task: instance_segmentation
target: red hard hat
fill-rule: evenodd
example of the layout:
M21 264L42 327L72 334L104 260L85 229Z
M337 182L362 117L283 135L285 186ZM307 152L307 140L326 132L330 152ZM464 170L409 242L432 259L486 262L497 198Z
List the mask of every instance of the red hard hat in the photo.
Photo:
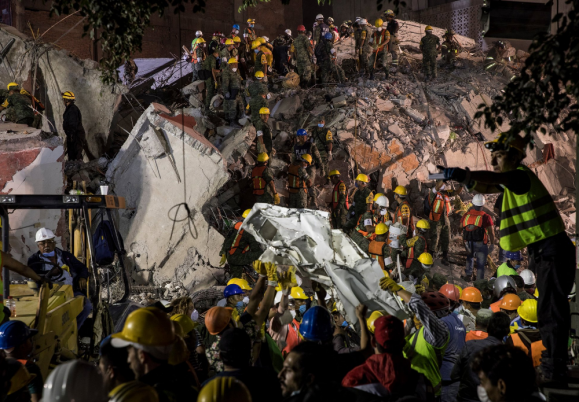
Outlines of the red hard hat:
M300 32L305 32L306 30L305 26L304 25L300 25L299 27L298 25L297 31Z
M425 304L429 307L431 311L436 311L451 307L450 306L450 302L448 298L439 292L423 292L421 297Z
M451 284L445 284L440 288L439 292L446 296L449 299L454 301L459 302L460 296L460 292L458 288L455 285Z
M382 316L375 320L374 324L375 328L374 335L377 342L385 349L394 348L399 348L404 340L404 326L401 320L393 316L389 315L390 316Z

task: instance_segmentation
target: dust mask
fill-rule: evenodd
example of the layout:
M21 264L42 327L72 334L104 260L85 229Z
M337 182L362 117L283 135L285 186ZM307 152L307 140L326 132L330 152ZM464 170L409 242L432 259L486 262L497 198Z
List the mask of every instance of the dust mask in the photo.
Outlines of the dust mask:
M243 299L243 303L248 304L249 302L249 297L247 296L246 295Z
M379 26L378 31L381 32L383 28L381 26L380 28Z
M196 309L192 312L191 317L191 318L193 321L197 321L199 317L199 314L197 310Z
M478 385L477 388L477 393L478 397L481 402L492 402L488 396L488 395L484 387L480 385Z
M259 49L254 49L255 54L259 53Z
M382 209L381 211L380 209L380 215L384 216L384 214L385 216L387 212L386 209Z
M46 253L42 253L43 256L48 257L54 257L55 255L55 250L51 251L53 252Z
M296 316L296 311L294 310L290 310L290 313L294 319Z
M232 68L232 71L235 72L237 71L237 68Z
M322 123L318 124L318 127L323 128L324 126L324 124L320 124Z

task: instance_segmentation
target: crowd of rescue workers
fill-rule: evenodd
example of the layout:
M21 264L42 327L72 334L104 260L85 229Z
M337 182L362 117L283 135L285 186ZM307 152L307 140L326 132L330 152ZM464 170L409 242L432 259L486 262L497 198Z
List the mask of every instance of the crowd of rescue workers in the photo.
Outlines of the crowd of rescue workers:
M331 228L343 230L384 271L379 288L401 299L410 314L404 320L360 303L353 318L344 315L339 298L315 281L304 291L296 266L284 271L272 263L259 261L264 248L240 226L251 210L245 211L224 241L220 259L230 278L217 305L201 309L189 296L166 302L158 300L129 314L122 330L102 340L98 365L77 359L56 366L45 380L32 358L34 331L3 308L0 329L0 401L177 401L223 402L308 401L521 401L545 400L538 387L544 383L565 384L570 356L570 300L574 300L575 250L552 198L536 175L522 164L528 146L522 137L502 135L485 145L491 152L493 172L440 167L443 179L437 180L425 199L423 216L417 216L409 200L409 189L399 185L387 194L375 193L368 175L357 174L353 195L337 170L328 170L332 155L332 134L322 118L311 134L300 128L288 172L289 208L316 208L316 182L333 186L330 208ZM200 31L193 43L191 55L197 77L207 80L207 100L215 94L217 73L229 107L240 100L238 84L253 71L249 105L258 136L258 159L251 176L256 203L280 204L268 162L273 150L266 106L261 105L267 95L267 78L274 64L267 38L258 38L251 19L241 38L237 24L227 40L216 32L207 47ZM334 20L318 15L312 34L300 25L295 41L288 30L273 43L287 47L278 70L295 64L303 83L310 84L311 63L317 61L326 80L334 67L333 42L354 34L361 66L373 75L374 56L382 63L386 52L396 52L398 24L390 9L372 32L363 18L334 27ZM83 294L88 276L87 268L68 252L57 247L51 228L41 228L36 235L38 249L24 265L2 252L2 266L41 283L54 264L67 267L62 280L75 286L75 294ZM467 259L462 279L470 285L463 289L455 284L452 275L433 274L433 267L448 266L453 200L464 190L475 194L459 221ZM500 194L493 207L499 219L492 219L483 194ZM87 299L77 321L80 329L93 308ZM328 48L322 61L312 49L321 44ZM487 261L494 258L499 265L495 272L487 269ZM405 280L415 284L412 293L399 284ZM490 256L497 244L499 253Z

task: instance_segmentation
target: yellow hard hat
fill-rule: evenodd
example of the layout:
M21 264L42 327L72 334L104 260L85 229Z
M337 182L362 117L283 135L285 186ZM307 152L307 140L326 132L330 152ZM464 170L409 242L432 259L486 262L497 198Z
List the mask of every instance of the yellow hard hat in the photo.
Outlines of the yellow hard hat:
M253 23L254 24L255 23L255 19L249 19L248 18L247 23Z
M263 107L259 110L259 114L270 114L270 112L269 108L265 107Z
M172 328L171 322L165 313L159 309L154 307L145 307L134 311L127 317L122 331L112 335L112 339L119 339L128 343L133 343L145 346L164 346L171 345L175 340L175 334Z
M425 27L425 31L429 31L430 29L430 31L434 29L429 25Z
M206 43L206 41L201 37L199 38L198 38L196 42L197 44L200 43Z
M267 153L260 153L259 155L258 153L257 161L260 162L265 162L269 160L269 157Z
M329 176L340 175L340 172L337 170L332 170L331 172L330 170Z
M527 299L517 308L517 312L522 319L528 322L534 323L538 323L538 319L537 308L538 304L536 299Z
M430 225L428 221L425 219L421 219L416 223L416 227L418 228L425 229L430 229Z
M374 195L373 201L375 202L379 197L384 196L386 196L382 193L376 193L378 194Z
M310 164L311 164L313 159L312 160L312 156L308 154L304 154L303 156L302 154L302 159L306 161Z
M366 199L366 204L372 204L374 201L374 196L372 192L371 192L367 198Z
M62 98L65 99L75 100L75 96L73 92L69 91L67 91L62 94Z
M354 179L357 181L366 182L364 183L369 183L370 181L368 176L364 174L358 174L356 178Z
M265 44L266 42L265 38L263 37L258 37L257 40L258 42L259 40L260 44Z
M231 39L226 39L225 44L226 45L234 45L234 41Z
M159 400L156 390L152 387L140 381L134 380L119 385L112 390L109 395L109 402L158 402Z
M192 319L188 316L183 314L177 314L170 317L171 320L177 322L180 326L182 330L184 335L186 335L190 333L195 327L196 326Z
M253 75L257 78L264 78L264 74L263 71L258 71Z
M426 265L432 265L433 263L433 258L431 254L429 253L423 253L418 257L418 261Z
M382 27L383 23L383 20L379 18L377 19L376 19L375 23L375 27L378 28L378 27Z
M458 288L459 292L459 296L461 297L463 292L463 288L457 285L453 285L457 288Z
M237 64L238 62L238 60L234 57L233 57L228 60L228 64Z
M299 299L304 300L308 299L308 296L307 296L302 288L297 286L295 286L291 288L291 290L290 297L294 299Z
M260 45L261 47L261 42L258 40L256 40L252 42L252 49L255 49L259 47Z
M372 334L375 332L375 328L374 323L378 318L390 315L384 310L375 310L377 311L373 311L367 320L367 326L369 330Z
M384 223L378 223L380 224L376 225L375 232L376 235L381 235L387 233L389 229L387 225Z
M252 400L251 396L246 386L241 382L233 377L216 377L207 383L201 390L198 395L197 402L251 402Z
M505 134L500 134L497 138L484 144L486 148L492 151L499 150L506 150L509 148L513 148L519 151L524 155L526 155L526 148L527 144L523 138L517 135L516 135L509 140L509 137Z
M233 39L233 42L236 43L240 43L241 41L240 37L239 36L235 36Z
M397 186L394 191L394 193L395 193L402 196L406 196L407 194L407 189L403 186Z
M233 278L227 282L227 285L235 284L239 286L242 290L247 291L248 291L252 290L247 281L247 280L239 278Z
M242 217L245 218L248 216L251 211L251 209L247 209L243 212Z
M7 85L7 89L10 90L11 87L16 86L14 87L19 87L19 84L15 82L11 82Z

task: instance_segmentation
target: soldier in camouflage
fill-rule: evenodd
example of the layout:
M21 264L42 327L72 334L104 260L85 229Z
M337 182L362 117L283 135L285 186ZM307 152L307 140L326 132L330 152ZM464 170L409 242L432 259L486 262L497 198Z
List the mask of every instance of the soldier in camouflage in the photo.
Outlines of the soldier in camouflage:
M25 124L32 127L34 120L34 112L31 106L31 100L25 95L21 94L21 90L17 83L10 83L8 86L8 92L5 100L0 107L0 111L6 109L6 120L12 122L20 124Z
M321 40L321 39L329 29L328 25L325 24L323 19L323 15L319 14L316 17L316 22L314 23L313 30L313 36L314 46L316 46Z
M346 222L349 204L348 199L347 188L345 184L341 179L340 173L338 170L334 170L329 173L330 179L334 187L332 192L331 209L331 218L332 228L337 229L342 229Z
M383 27L384 23L380 18L375 21L376 31L371 35L370 41L372 49L372 53L369 61L370 75L370 79L374 79L374 72L378 69L384 69L387 79L389 75L388 69L386 69L386 52L390 37L389 31Z
M417 235L409 239L403 244L401 244L402 248L401 256L406 259L405 268L407 269L403 272L408 276L411 275L415 278L419 278L421 279L425 272L422 264L417 258L423 253L428 252L427 239L428 237L430 226L427 220L423 219L416 224L417 231Z
M239 228L241 226L241 222L239 222L226 238L221 250L220 255L222 255L222 262L224 262L223 255L230 266L230 273L233 278L241 278L243 271L243 267L251 264L260 257L263 252L261 244L250 234Z
M345 74L342 68L336 64L336 51L333 46L333 38L332 33L328 32L321 40L316 47L316 55L321 55L317 59L318 64L320 67L322 79L322 83L328 83L334 73L336 73L338 81L342 83L347 81Z
M373 33L371 28L368 25L366 19L362 19L359 21L360 29L359 40L356 45L357 53L355 54L359 55L360 63L360 71L364 70L366 73L370 73L369 64L369 57L372 51L372 48L370 44L370 39Z
M308 190L308 196L312 207L316 207L316 199L317 195L313 186L314 186L316 177L317 169L321 169L322 176L326 175L319 152L313 141L307 139L307 131L303 129L297 130L297 142L294 146L294 154L291 155L292 161L299 160L302 156L306 154L310 155L312 159L307 170L311 183Z
M259 111L263 108L268 108L268 103L266 99L266 94L262 94L254 96L250 99L249 106L250 111L251 115L251 122L255 127L261 119Z
M264 74L260 70L254 74L254 80L251 80L247 88L247 91L250 97L252 98L256 96L267 95L268 91L267 85L263 82Z
M268 166L269 156L265 153L259 153L257 159L257 164L253 169L251 174L252 178L253 193L257 203L279 204L280 200L279 196L276 191L274 179L272 170Z
M270 114L269 108L263 106L259 111L260 119L253 125L255 125L257 141L257 152L261 154L261 153L265 153L273 156L273 145L272 132L270 127L268 121Z
M236 121L243 111L243 103L241 98L242 90L242 79L238 69L238 63L236 59L232 57L228 61L227 67L224 68L221 76L222 78L222 89L225 97L224 108L224 112L225 118L232 127L237 125Z
M319 118L317 126L312 131L312 138L319 152L323 169L323 171L327 173L329 172L328 163L332 156L333 142L333 137L332 133L329 129L325 128L325 120L323 116Z
M312 184L311 179L306 170L312 159L310 155L305 154L300 156L300 158L293 161L288 168L288 185L289 197L288 208L307 208L308 189Z
M298 28L298 36L295 40L292 46L296 59L296 64L302 87L306 86L311 81L312 67L313 48L310 41L305 34L305 27L301 24Z
M219 52L217 48L214 48L212 54L207 56L207 57L203 63L203 69L209 71L211 74L211 76L205 80L206 92L206 97L205 104L208 109L211 105L211 100L215 94L217 87L217 83L216 78L220 72L218 68L218 64Z
M225 66L228 62L231 57L232 57L231 52L234 48L234 44L233 39L227 39L225 42L225 46L223 47L219 53L220 61L220 65L222 70L225 70L226 66Z
M359 217L365 213L367 209L366 200L367 202L368 197L372 195L372 191L368 187L369 183L369 179L367 175L362 174L358 174L356 178L356 185L357 189L355 193L353 198L353 202L348 212L349 214L349 218L345 226L345 230L352 230L357 224ZM373 201L373 196L372 198L371 204Z
M429 80L437 78L437 67L436 60L438 53L439 48L440 40L437 36L433 34L433 28L430 26L426 26L425 31L426 35L421 39L420 45L420 49L423 55L423 70L426 80Z

